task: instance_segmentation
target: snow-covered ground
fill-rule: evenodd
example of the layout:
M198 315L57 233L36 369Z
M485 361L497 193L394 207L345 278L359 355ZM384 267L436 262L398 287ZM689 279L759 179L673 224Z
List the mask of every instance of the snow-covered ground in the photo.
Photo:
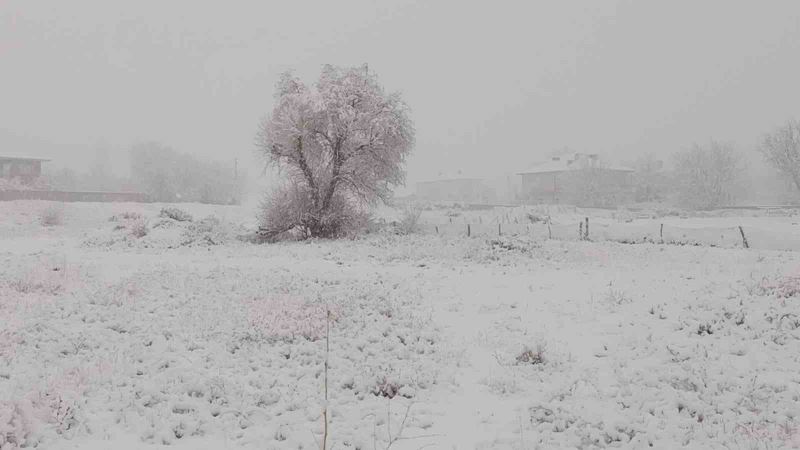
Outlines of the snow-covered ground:
M329 448L346 449L725 448L798 448L800 441L800 260L796 253L764 249L550 240L540 233L494 234L427 233L408 236L377 234L353 240L252 245L235 238L254 226L253 208L182 205L194 218L184 222L158 216L163 205L111 204L70 204L62 206L62 224L43 226L39 220L50 205L40 202L0 202L0 448L34 447L52 449L221 449L226 448L315 449L323 437L324 361L328 357ZM759 223L768 229L793 230L791 218L730 218L712 218L720 228ZM612 217L592 217L594 224L632 224ZM564 224L585 214L563 211ZM513 215L493 223L516 224L520 221ZM707 219L683 219L684 224Z

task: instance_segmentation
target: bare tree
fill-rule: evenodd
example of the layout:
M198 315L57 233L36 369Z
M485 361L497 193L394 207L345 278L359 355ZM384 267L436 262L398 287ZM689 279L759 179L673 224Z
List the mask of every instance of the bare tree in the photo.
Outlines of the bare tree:
M663 161L659 160L654 154L648 153L638 158L633 164L635 171L632 177L636 201L645 202L663 200L669 190L669 181L667 176L663 169Z
M562 181L562 192L579 206L594 207L614 207L632 199L633 190L630 184L630 177L628 173L618 171L611 168L599 157L580 158L571 164L576 166L566 174Z
M777 128L771 133L765 135L758 149L762 154L767 162L792 181L799 191L800 189L800 121L794 120L790 120L784 125Z
M267 234L277 234L299 227L306 235L318 237L334 236L340 233L356 212L381 200L388 200L392 188L404 182L403 164L413 145L414 131L406 105L397 93L387 94L366 67L344 68L325 66L316 85L310 88L288 72L283 74L277 86L276 105L272 113L261 125L257 138L257 148L268 162L282 170L288 175L288 186L275 195L295 202L291 207L281 206L292 211L296 220L270 221L277 215L264 212Z
M196 202L220 204L232 203L239 199L243 180L235 176L233 168L219 162L203 161L189 154L179 152L156 142L139 142L130 148L130 170L134 182L154 200L164 202Z
M709 209L721 206L732 201L735 196L737 188L742 179L741 158L732 145L715 141L711 141L707 146L701 146L696 144L691 148L676 155L675 174L681 201L685 206L698 209Z

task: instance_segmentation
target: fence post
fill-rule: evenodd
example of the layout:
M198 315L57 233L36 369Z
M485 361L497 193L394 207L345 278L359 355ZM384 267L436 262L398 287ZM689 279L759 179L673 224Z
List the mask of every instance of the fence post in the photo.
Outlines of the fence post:
M552 239L551 223L551 219L548 215L547 223L548 227L548 238L551 239Z
M745 234L741 225L738 227L742 237L744 248L749 248L749 244L746 238Z
M435 226L435 230L436 234L439 234L439 230L438 226L439 225Z
M498 236L501 236L502 235L501 224L502 223L498 223Z
M664 240L663 239L663 231L664 225L663 222L660 226L660 240L663 245Z
M585 240L589 240L589 218L587 217L585 217L585 230L584 228L585 236Z
M467 224L467 237L470 237L471 233L471 231L470 224Z
M580 221L579 224L579 240L583 240L584 233L583 228L583 221Z

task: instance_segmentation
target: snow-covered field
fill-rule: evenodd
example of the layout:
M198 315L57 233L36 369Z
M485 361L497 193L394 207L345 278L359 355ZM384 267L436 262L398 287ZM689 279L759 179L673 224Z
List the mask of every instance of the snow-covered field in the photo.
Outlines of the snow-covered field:
M800 448L800 260L796 253L764 249L548 240L541 233L497 234L426 233L408 236L376 234L353 240L252 245L235 238L254 226L253 208L182 205L194 218L183 222L157 216L164 205L116 204L70 204L58 207L56 225L42 226L41 218L52 205L40 202L0 202L0 448L97 449L182 448L315 449L322 438L325 401L324 362L328 354L329 448L343 449L728 448ZM713 218L721 228L757 223L792 232L791 218L730 218ZM615 219L598 217L593 224Z

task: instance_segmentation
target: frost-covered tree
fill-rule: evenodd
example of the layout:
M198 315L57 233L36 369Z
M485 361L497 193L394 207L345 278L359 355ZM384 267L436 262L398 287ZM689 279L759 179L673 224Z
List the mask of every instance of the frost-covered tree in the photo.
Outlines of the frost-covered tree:
M268 235L275 235L298 228L308 236L329 237L343 233L365 208L380 200L388 200L393 187L403 183L405 175L403 165L414 144L414 130L407 106L398 93L386 93L366 67L341 68L325 65L316 86L308 86L290 73L283 74L277 85L274 110L261 124L257 137L257 148L267 161L287 174L286 186L265 203L264 224Z
M711 141L707 146L701 146L696 144L691 148L676 155L675 170L675 180L678 184L681 203L687 207L699 209L709 209L721 206L732 201L742 180L741 158L732 145L715 141Z
M800 189L800 121L793 120L778 128L764 137L759 148L766 161L782 174L792 181L799 191Z

